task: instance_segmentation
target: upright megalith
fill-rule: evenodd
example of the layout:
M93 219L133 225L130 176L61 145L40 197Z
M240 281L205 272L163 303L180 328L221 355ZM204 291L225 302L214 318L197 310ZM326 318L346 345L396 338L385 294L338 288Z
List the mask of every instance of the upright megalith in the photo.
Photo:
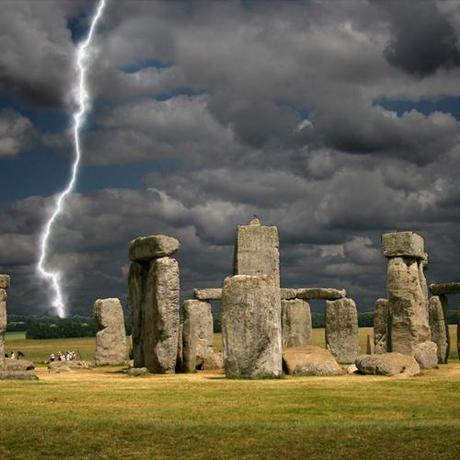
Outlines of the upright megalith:
M183 339L183 348L184 370L188 372L193 371L197 368L201 368L207 356L213 354L213 320L211 304L208 302L193 299L191 300L185 300L183 304L183 310L184 318L182 335Z
M120 300L117 298L109 298L105 299L97 299L92 310L100 329L96 336L96 346L95 361L96 365L118 365L127 361L127 345L125 328L123 310Z
M277 226L263 226L258 218L253 218L248 225L237 225L234 259L234 275L249 275L253 276L260 275L268 275L273 276L279 287L280 281L279 254L279 238Z
M231 377L245 377L250 378L279 377L282 373L281 302L279 284L275 276L263 275L252 276L248 275L238 275L231 277L227 277L224 281L221 310L224 361L226 376Z
M377 299L375 306L374 313L374 352L378 354L383 353L390 351L391 347L389 340L389 330L388 330L390 321L389 314L389 307L387 299Z
M449 333L446 313L445 302L443 303L441 296L432 296L429 300L429 321L431 333L431 339L437 346L438 363L442 364L447 363L450 350L449 337Z
M310 305L305 301L301 299L295 299L291 300L281 300L282 320L282 339L283 349L294 347L300 347L311 344L312 334L312 327Z
M146 367L152 373L173 373L175 369L178 350L179 332L179 268L177 260L169 257L179 249L179 241L167 235L153 235L137 238L131 242L129 252L131 261L128 285L128 299L132 314L133 328L133 351L135 367Z
M356 359L360 350L358 334L358 318L356 304L352 299L346 298L330 301L326 301L326 318L325 327L326 347L334 356L339 363L353 363Z
M420 265L425 263L426 257L423 238L418 234L411 232L386 233L382 237L383 251L388 260L387 279L388 300L390 323L390 330L391 351L410 355L414 355L416 345L430 340L431 336L428 318L428 306Z

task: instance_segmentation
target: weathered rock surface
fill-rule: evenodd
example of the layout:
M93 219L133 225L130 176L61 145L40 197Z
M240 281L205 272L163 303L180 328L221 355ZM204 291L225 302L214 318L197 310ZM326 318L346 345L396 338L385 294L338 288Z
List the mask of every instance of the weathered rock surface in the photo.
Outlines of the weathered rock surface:
M144 367L143 341L143 307L145 291L147 276L149 272L149 263L143 263L131 262L128 279L128 301L131 313L132 325L132 335L133 357L134 363L136 367Z
M290 300L294 299L311 300L317 299L322 300L334 300L338 299L345 298L347 293L345 289L340 290L332 288L281 288L281 296L282 300Z
M311 344L312 334L312 328L310 308L309 304L305 301L300 299L296 299L292 300L281 300L282 316L282 339L283 349L294 347L299 347Z
M180 244L178 240L170 236L159 234L142 237L138 237L130 243L129 250L129 257L131 261L138 262L144 262L174 254L179 248Z
M394 232L392 233L383 233L382 238L383 252L386 257L411 257L421 259L425 259L424 242L423 237L413 232Z
M431 339L437 346L438 363L447 363L450 350L449 332L447 322L445 307L439 296L434 296L429 299L429 321L431 332Z
M145 367L138 368L134 367L128 369L127 374L130 376L144 376L149 374L148 369Z
M457 314L457 347L458 355L460 358L460 309L459 307Z
M419 269L417 259L405 257L393 257L388 260L387 285L388 293L389 309L391 320L391 350L402 354L413 355L415 344L430 340L431 336L428 319L428 307L419 276Z
M0 274L0 289L8 289L10 285L10 276L6 274Z
M282 373L281 307L280 291L278 281L274 276L261 275L257 276L239 275L231 277L227 277L224 281L221 310L223 346L225 369L227 377L246 377L250 378L269 377L279 377Z
M179 333L179 268L177 260L167 257L163 257L151 262L145 282L145 291L142 308L143 314L143 326L142 335L144 364L151 373L174 373L176 363Z
M389 307L387 299L377 299L375 306L374 315L374 352L378 354L379 353L384 353L388 352L391 348L389 342L389 326L390 322L389 313Z
M221 300L222 294L222 289L220 288L207 288L205 289L194 289L193 292L194 298L200 300L206 301L215 300Z
M269 275L274 276L279 288L280 271L279 266L279 238L277 226L269 226L261 225L259 219L255 218L247 225L237 225L234 259L234 275L249 275L253 276L260 275Z
M315 376L324 376L339 375L344 373L343 369L337 362L331 353L327 350L316 346L308 345L309 346L298 347L285 349L283 353L283 362L286 372L290 375Z
M416 375L420 373L420 367L414 357L395 352L390 353L385 353L370 355L362 355L357 358L355 362L359 372L363 374L380 375L393 376L408 377Z
M460 294L460 282L452 282L450 283L446 283L430 284L429 288L432 294L435 295Z
M374 354L374 346L373 341L370 335L368 333L367 337L366 348L366 354Z
M127 346L123 310L119 299L115 298L109 298L96 300L92 311L100 329L96 336L96 348L95 359L96 365L116 365L124 363L127 359Z
M20 371L33 370L35 367L33 363L33 362L26 360L21 359L17 359L5 358L3 363L4 369L4 370L11 371Z
M185 300L183 306L184 317L183 330L183 354L185 366L188 371L194 370L201 367L206 356L213 353L213 320L211 304L203 301L193 299L191 300ZM194 362L195 368L190 364ZM193 357L189 356L193 353Z
M358 316L355 302L351 299L346 298L326 302L326 318L325 325L326 347L334 356L339 363L353 363L357 357L359 352L358 325Z
M207 356L206 357L203 362L202 370L208 371L211 370L220 370L224 369L224 362L223 353L214 353Z
M0 380L39 380L38 376L32 371L19 371L1 370L0 368Z
M6 331L7 323L6 295L6 291L4 289L0 289L0 303L0 368L1 366L5 355L4 342L4 336Z
M438 363L437 346L433 341L427 341L422 343L415 345L414 350L414 357L418 363L421 369L429 369L433 368L438 367Z

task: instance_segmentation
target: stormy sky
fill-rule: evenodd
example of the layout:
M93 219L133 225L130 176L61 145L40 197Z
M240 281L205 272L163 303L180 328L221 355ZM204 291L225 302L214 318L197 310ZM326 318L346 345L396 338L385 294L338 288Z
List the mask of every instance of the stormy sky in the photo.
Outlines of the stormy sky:
M96 38L96 51L89 81L93 98L92 112L84 132L84 160L76 190L54 232L49 266L61 268L69 313L89 314L95 298L119 296L126 307L127 248L130 240L142 234L165 233L177 237L182 244L179 254L183 298L189 296L192 287L218 287L231 271L235 226L258 214L263 223L278 225L280 233L283 287L316 286L346 288L362 312L372 310L376 298L385 296L386 263L381 253L380 236L384 231L413 230L424 235L430 259L428 281L457 281L460 252L460 1L227 1L110 1ZM57 193L67 181L73 152L70 114L75 107L72 87L75 81L74 55L77 43L85 35L95 2L82 0L3 0L0 22L0 272L12 275L8 309L10 313L50 313L50 289L36 274L39 236Z

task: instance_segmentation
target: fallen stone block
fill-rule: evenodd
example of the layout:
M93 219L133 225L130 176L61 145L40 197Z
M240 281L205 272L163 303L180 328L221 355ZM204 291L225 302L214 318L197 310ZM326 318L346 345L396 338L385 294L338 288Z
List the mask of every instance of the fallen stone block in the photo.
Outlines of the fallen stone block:
M220 370L224 369L224 362L223 353L214 353L207 356L206 357L203 362L202 369L202 370L206 371L215 370Z
M51 373L68 373L73 372L67 361L55 361L48 364L48 372Z
M26 360L21 359L17 359L5 358L3 362L4 369L8 371L20 371L33 370L35 367L33 363L33 362Z
M149 374L148 369L145 367L140 368L132 367L134 368L129 368L127 372L127 375L136 377L139 376L144 376Z
M408 377L420 374L420 367L414 357L395 352L370 355L361 355L356 359L355 364L361 374L382 375L389 376Z
M138 262L144 262L163 257L173 255L179 248L180 244L178 240L166 235L159 234L142 237L138 237L130 243L129 250L129 257L131 261Z
M416 233L412 232L394 232L392 233L383 233L382 238L383 252L386 258L395 257L411 257L421 259L425 259L424 241L423 237Z
M289 375L306 376L327 376L340 375L344 373L343 369L337 362L331 353L327 350L316 346L308 345L309 346L290 348L283 351L283 364L286 371Z
M4 370L0 370L0 380L39 380L38 376L32 371L20 371Z
M429 369L438 367L438 363L437 346L433 341L427 341L422 343L417 344L414 349L414 357L418 363L421 369Z

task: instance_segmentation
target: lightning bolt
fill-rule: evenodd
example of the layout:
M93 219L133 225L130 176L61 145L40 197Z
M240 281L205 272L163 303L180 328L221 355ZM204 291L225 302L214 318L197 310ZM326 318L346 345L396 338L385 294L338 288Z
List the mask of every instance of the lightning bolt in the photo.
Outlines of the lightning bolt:
M73 191L76 183L81 157L81 147L80 132L85 120L89 107L90 95L87 89L87 75L89 60L91 53L91 44L98 23L103 14L106 0L99 0L97 7L91 21L90 27L86 37L83 41L78 44L76 55L76 66L78 73L76 88L77 110L73 112L73 126L74 158L71 170L71 175L66 187L57 196L52 214L43 229L40 242L40 255L37 267L37 271L41 277L48 280L54 292L54 297L52 303L59 317L65 317L65 308L62 290L60 283L61 274L58 270L51 271L45 267L45 263L49 246L49 239L56 221L65 206L68 195Z

